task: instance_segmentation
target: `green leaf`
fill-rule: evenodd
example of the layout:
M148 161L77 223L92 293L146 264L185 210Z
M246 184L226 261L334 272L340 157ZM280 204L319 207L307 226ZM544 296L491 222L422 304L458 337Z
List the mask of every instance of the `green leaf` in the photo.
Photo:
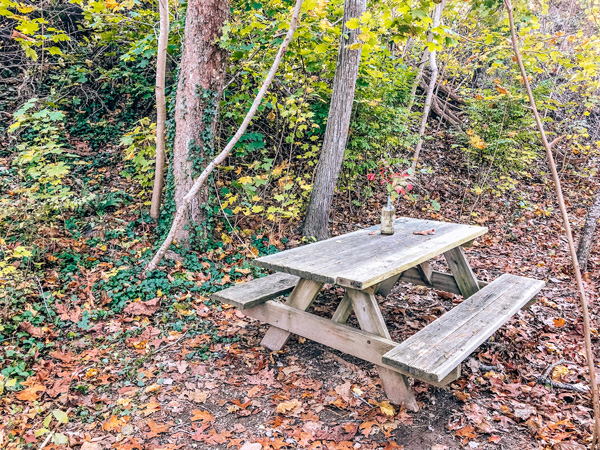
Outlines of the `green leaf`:
M55 46L54 47L50 47L48 50L51 55L63 55L61 49Z
M34 255L24 247L22 246L17 246L13 251L12 257L15 258L19 258L30 257Z
M314 51L317 53L322 53L326 52L329 46L327 43L323 43L318 45L314 48Z
M51 439L54 444L61 445L68 445L69 441L67 436L61 433L54 433L54 434Z
M16 29L28 35L34 35L34 34L39 28L39 24L35 22L23 22L18 26L17 25Z

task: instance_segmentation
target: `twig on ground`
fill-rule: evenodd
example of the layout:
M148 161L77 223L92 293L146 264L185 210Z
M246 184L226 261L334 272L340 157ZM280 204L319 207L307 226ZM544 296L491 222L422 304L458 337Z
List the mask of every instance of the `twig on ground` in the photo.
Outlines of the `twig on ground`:
M576 384L557 382L548 377L551 374L555 367L562 364L567 364L576 365L576 363L562 359L550 365L543 375L537 378L537 381L543 384L548 384L552 388L560 389L569 390L581 393L585 393L589 391L589 387L584 385L580 383L574 383Z

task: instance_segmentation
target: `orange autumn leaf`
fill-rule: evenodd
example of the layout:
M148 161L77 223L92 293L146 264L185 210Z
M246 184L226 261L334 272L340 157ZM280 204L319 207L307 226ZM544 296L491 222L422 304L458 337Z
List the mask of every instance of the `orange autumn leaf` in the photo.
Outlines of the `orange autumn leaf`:
M378 423L374 421L366 421L368 422L363 422L359 427L359 428L364 436L367 437L371 434L372 434L372 429L374 426L378 426Z
M470 439L476 438L478 434L474 433L475 430L473 426L469 425L466 426L456 431L456 435L460 437L464 437Z
M150 428L150 432L146 434L147 438L150 438L158 436L160 434L168 432L172 425L172 423L158 424L151 419L147 421L146 425Z
M153 400L142 406L143 410L139 411L142 415L147 416L154 413L159 410L160 410L160 406L158 402L157 402Z
M496 89L500 94L504 94L505 95L509 93L509 91L501 86L497 85L496 84Z
M122 418L118 418L117 416L113 415L102 425L102 429L105 431L115 431L120 432L122 427L127 421L126 419Z
M38 392L47 390L45 386L41 384L33 384L33 385L25 389L17 394L16 398L23 401L33 401L38 400L39 396Z
M554 327L559 328L563 327L566 323L565 319L563 318L554 318L553 321Z
M204 411L198 410L192 410L193 417L192 415L191 421L211 422L215 420L215 417L209 411L205 410Z

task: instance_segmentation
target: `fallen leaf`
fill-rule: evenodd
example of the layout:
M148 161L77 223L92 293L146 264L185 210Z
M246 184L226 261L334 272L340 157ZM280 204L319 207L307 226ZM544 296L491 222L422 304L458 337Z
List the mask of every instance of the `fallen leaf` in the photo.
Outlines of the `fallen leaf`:
M296 399L291 399L293 400L286 401L279 403L275 411L279 414L285 414L291 411L300 406L301 406L301 403Z
M38 392L47 390L45 386L41 384L33 384L33 385L16 394L16 398L23 401L33 401L38 400L39 396Z
M413 232L414 235L433 235L435 232L435 230L433 229L429 230L419 231Z
M192 415L191 421L211 422L215 420L215 417L209 411L205 410L204 411L198 410L192 410L193 417Z
M126 314L133 316L152 316L160 307L161 298L156 298L155 299L144 302L139 301L128 304L123 311Z
M168 432L168 431L172 425L172 423L159 424L155 422L151 419L149 419L146 424L150 428L150 432L146 434L147 438L150 438L158 436L160 434Z

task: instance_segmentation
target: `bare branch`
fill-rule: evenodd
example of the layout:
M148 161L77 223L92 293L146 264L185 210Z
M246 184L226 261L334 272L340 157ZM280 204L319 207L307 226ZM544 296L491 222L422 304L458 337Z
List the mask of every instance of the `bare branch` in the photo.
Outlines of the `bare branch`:
M297 0L291 17L289 29L283 41L261 88L251 107L239 128L233 137L226 146L207 166L197 179L191 189L183 198L181 207L176 211L171 228L166 238L146 268L146 272L155 270L158 264L173 241L176 233L184 218L189 204L199 191L212 171L223 162L244 133L257 110L273 79L281 61L292 39L299 22L300 12L303 0Z

